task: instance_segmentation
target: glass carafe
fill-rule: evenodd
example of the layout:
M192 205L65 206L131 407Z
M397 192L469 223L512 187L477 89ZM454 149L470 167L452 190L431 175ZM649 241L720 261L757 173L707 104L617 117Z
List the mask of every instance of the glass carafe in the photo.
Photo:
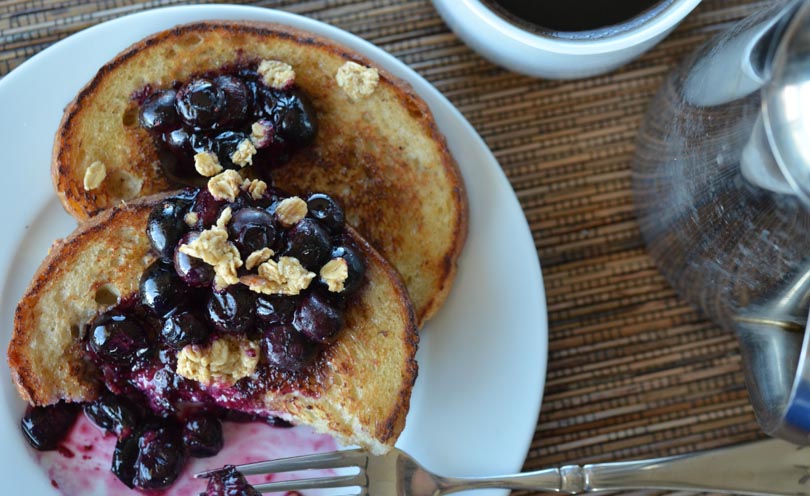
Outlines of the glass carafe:
M766 432L810 445L810 406L801 414L807 418L796 422L788 418L796 396L797 378L805 361L803 337L810 305L810 151L810 108L810 0L780 2L748 18L704 45L670 74L651 103L640 131L633 169L634 199L641 229L650 252L663 274L683 297L700 308L718 324L740 335L749 389L759 420Z

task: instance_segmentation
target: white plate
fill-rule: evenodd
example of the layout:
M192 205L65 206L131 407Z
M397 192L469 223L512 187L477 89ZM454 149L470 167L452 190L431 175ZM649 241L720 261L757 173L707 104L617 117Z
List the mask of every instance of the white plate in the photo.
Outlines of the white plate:
M3 233L0 243L0 310L4 350L10 337L14 307L53 239L68 234L76 225L62 210L50 184L50 157L53 137L65 106L102 65L134 41L175 24L205 19L242 19L275 21L315 32L348 46L410 83L430 106L464 175L470 202L470 230L455 286L446 305L423 331L418 358L420 370L406 427L397 445L419 458L426 466L448 475L486 475L520 470L534 432L544 385L547 349L547 322L542 278L531 233L516 198L494 157L464 117L431 85L391 55L346 32L311 19L262 8L234 6L196 6L159 9L117 19L80 32L48 48L0 80L0 145L3 175L0 186ZM3 442L0 476L6 493L50 494L54 491L19 432L19 419L25 407L12 386L7 367L2 367L0 386L5 404L0 410L0 438ZM502 490L474 494L506 494Z

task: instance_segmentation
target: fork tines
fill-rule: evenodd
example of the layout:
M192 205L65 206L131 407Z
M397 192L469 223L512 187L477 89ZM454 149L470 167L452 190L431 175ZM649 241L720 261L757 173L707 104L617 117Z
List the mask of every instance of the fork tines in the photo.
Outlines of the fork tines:
M322 477L272 482L253 485L258 492L278 492L314 489L358 486L362 487L368 485L364 470L367 464L369 455L365 451L358 449L347 450L285 458L236 466L236 470L246 476L315 469L328 469L348 467L357 467L361 470L354 475ZM195 478L202 478L209 477L223 469L219 468L195 474Z

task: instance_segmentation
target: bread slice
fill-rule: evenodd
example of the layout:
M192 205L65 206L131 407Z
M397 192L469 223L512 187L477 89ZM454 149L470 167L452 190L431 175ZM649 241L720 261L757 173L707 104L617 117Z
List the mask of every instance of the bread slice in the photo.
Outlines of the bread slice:
M335 74L347 60L374 67L369 60L324 38L283 25L244 22L212 21L179 26L156 34L129 47L102 68L67 107L55 141L52 169L54 185L67 211L81 222L118 203L172 188L161 169L151 138L137 123L138 106L132 96L147 87L161 88L240 61L280 60L291 64L296 72L296 84L310 96L318 117L319 131L313 147L301 152L275 175L275 185L296 194L319 190L338 198L346 211L348 221L399 270L409 291L420 326L439 309L450 289L467 230L467 204L462 178L427 105L403 82L379 67L380 82L372 94L355 102L337 84ZM88 191L83 188L84 171L97 160L105 164L108 175L99 188Z
M100 384L91 364L84 359L80 338L86 323L114 303L115 297L125 298L137 292L141 273L154 259L144 230L151 207L165 195L157 195L105 211L53 246L16 309L13 335L7 352L13 378L23 399L35 405L51 404L61 400L75 402L92 400L98 396ZM348 444L357 444L378 453L392 447L403 427L417 368L414 357L418 340L412 309L405 289L396 272L372 247L349 228L349 232L367 259L366 281L346 311L345 327L338 340L325 351L310 373L295 384L279 384L266 394L262 409L291 421L309 425Z

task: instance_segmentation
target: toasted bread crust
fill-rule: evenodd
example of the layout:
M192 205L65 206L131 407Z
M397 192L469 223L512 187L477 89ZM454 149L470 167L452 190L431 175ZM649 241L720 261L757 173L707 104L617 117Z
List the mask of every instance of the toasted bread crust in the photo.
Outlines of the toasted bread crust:
M120 271L124 265L120 263L96 266L99 259L110 258L104 253L116 244L119 250L127 253L127 263L132 262L132 270L142 270L155 259L149 253L149 244L143 235L142 209L137 205L116 209L111 209L84 224L69 236L54 243L45 259L35 273L30 284L17 306L14 318L14 329L8 350L8 359L12 375L22 398L32 404L51 404L63 399L70 401L86 401L96 398L98 389L84 360L78 341L79 330L96 315L98 308L94 301L96 291L102 284L110 284L125 295L137 291L138 280L131 280ZM71 285L71 277L77 271L85 271L77 279L77 283L86 285L80 289ZM109 236L131 234L121 244L113 243ZM95 243L97 247L93 254L88 253L88 247ZM57 317L58 322L50 321L51 317Z
M90 320L110 306L95 301L97 288L114 286L123 298L136 293L141 273L154 260L145 231L146 220L153 206L166 196L162 194L143 199L103 212L54 245L37 272L15 311L15 325L8 351L8 359L13 378L23 399L35 405L50 404L60 401L90 401L97 397L100 387L91 365L84 358L78 334ZM318 371L303 379L307 391L268 391L265 400L266 410L298 423L305 423L346 443L362 445L375 452L383 452L391 447L403 428L417 369L415 354L418 341L414 315L406 290L397 273L367 242L349 227L349 234L365 256L368 268L365 282L347 309L344 330L322 358Z
M347 59L370 67L374 64L355 53L321 37L283 25L245 22L210 21L178 26L138 42L104 66L67 107L56 137L52 167L53 182L67 212L82 222L123 200L168 190L172 187L163 175L151 137L137 125L137 107L130 96L149 84L157 88L241 61L275 58L291 63L297 72L296 82L310 97L317 111L320 130L314 146L294 156L291 162L274 173L275 185L296 194L319 190L336 197L343 205L349 221L399 270L409 291L420 325L438 310L450 290L467 230L467 204L462 178L426 104L405 83L379 67L380 84L371 96L355 103L338 87L333 75ZM87 192L83 187L83 172L95 159L105 163L109 175L101 187Z

